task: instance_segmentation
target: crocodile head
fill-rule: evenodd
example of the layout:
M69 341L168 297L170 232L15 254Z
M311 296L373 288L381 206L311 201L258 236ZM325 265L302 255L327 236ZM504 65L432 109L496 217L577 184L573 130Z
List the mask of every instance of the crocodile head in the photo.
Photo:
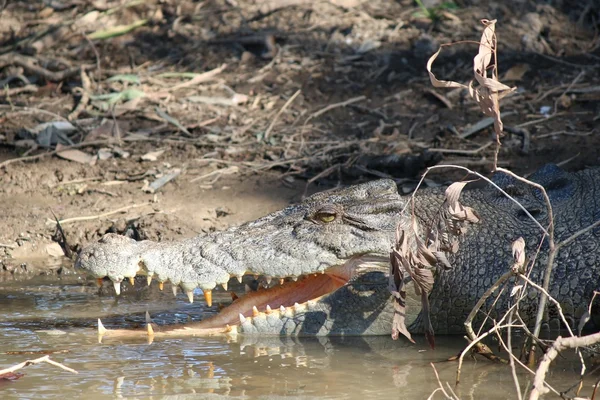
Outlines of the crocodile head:
M76 264L98 278L110 277L118 295L122 280L147 274L149 284L155 278L161 287L165 281L182 288L192 302L196 287L202 290L208 304L212 303L212 290L220 286L227 290L229 280L249 274L259 277L267 287L238 299L215 316L196 323L162 329L161 334L186 335L214 334L241 330L247 333L288 334L359 334L375 329L380 334L389 333L389 322L378 324L364 315L379 314L389 295L385 273L390 250L405 201L399 196L395 183L389 180L380 180L351 187L318 193L309 197L302 202L243 225L223 231L174 242L137 241L113 234L107 234L100 241L82 249ZM132 335L136 332L122 330L105 331L102 327L101 334ZM344 322L335 319L344 314Z

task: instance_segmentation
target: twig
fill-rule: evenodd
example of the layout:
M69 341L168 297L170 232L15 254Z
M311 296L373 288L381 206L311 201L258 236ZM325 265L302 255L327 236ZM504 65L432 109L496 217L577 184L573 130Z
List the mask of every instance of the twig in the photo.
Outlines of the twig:
M280 116L295 99L301 92L299 88L286 102L279 111L274 117L264 134L264 140L266 141L268 138L275 124Z
M96 66L92 64L86 64L79 66L67 68L67 69L57 72L50 71L35 64L35 59L31 57L27 57L16 53L11 53L0 56L0 68L1 68L7 65L16 65L21 67L44 78L49 81L58 82L65 80L67 78L77 74L81 69L86 70L92 69Z
M428 400L434 399L433 398L434 394L438 391L442 391L446 398L452 400L458 399L456 396L452 397L447 393L442 384L440 380L439 375L435 367L434 363L431 362L430 364L432 367L438 383L439 387L435 390L431 394L428 398Z
M6 369L0 370L0 376L10 373L31 365L40 363L45 362L58 367L62 369L73 373L78 374L79 373L75 370L55 361L51 360L48 355L32 360L28 360L16 365Z
M172 87L167 90L167 92L175 91L179 89L199 84L211 80L217 75L227 68L227 64L222 64L221 66L209 71L199 74L190 80L179 84Z
M511 367L511 371L515 385L516 393L517 391L518 400L522 400L522 396L521 391L520 384L517 373L515 364L514 357L509 356L509 362ZM512 328L514 309L510 313L508 322L509 324L507 331L507 339L508 343L507 348L508 353L512 353ZM498 331L496 335L500 336Z
M477 154L486 149L492 145L496 143L491 141L475 149L469 150L459 149L437 148L429 148L428 150L431 152L446 153L450 154L473 155Z
M499 331L496 331L497 338L504 349L509 355L511 359L512 360L516 361L521 367L530 373L530 374L535 375L535 372L520 361L519 358L514 355L509 349L503 339L502 336ZM545 384L551 391L560 396L561 394L549 384L546 381Z
M68 218L63 220L57 221L62 225L73 222L80 221L84 221L98 219L109 216L115 214L123 212L130 209L146 206L150 205L152 203L139 203L135 204L119 208L119 209L96 215ZM48 222L56 223L57 222L49 219Z
M73 93L81 92L81 97L79 102L75 108L66 118L70 121L75 120L79 117L80 113L84 110L89 102L90 98L91 86L91 82L85 71L82 68L80 76L81 76L82 87L73 89Z
M554 113L557 113L558 109L558 102L559 104L561 98L566 95L569 90L585 75L585 70L582 70L574 79L561 95L556 98L554 104Z
M491 185L519 207L541 231L548 235L548 231L540 224L522 204L506 192L490 179L468 168L457 165L435 165L427 168L426 172L422 176L411 197L411 202L407 202L407 203L402 211L404 213L409 206L414 202L417 191L423 183L425 178L430 171L439 169L450 168L454 168L462 170L479 178L482 179ZM504 172L508 170L500 169Z
M35 85L30 84L21 87L9 88L8 87L4 88L0 94L4 97L8 97L22 93L31 92L29 93L34 93L38 91L39 87Z
M570 336L574 336L574 334L564 315L560 303L555 299L542 287L538 285L522 274L519 274L519 277L538 290L552 302L556 305L559 312L559 315L563 323L566 327L569 332Z
M331 104L312 114L305 120L304 125L306 125L311 119L316 118L336 108L343 107L366 99L366 96L362 95L347 100L345 101Z
M548 392L548 390L545 386L545 377L549 369L550 364L558 355L562 351L567 349L592 345L600 341L600 332L581 337L574 337L564 338L559 336L543 357L536 371L534 382L534 386L529 398L531 400L537 400L542 395Z

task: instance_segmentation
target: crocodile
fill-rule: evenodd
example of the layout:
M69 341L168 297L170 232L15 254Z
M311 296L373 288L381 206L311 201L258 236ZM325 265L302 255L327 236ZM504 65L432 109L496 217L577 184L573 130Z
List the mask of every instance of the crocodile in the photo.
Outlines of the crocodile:
M118 295L123 280L132 280L137 275L146 275L149 286L155 279L161 289L165 281L182 288L192 302L196 293L203 292L208 307L212 304L212 290L228 290L230 279L241 280L244 275L253 275L264 287L235 300L217 314L198 322L156 328L148 324L148 332L125 329L107 329L98 322L101 335L135 336L143 334L169 336L235 334L286 335L390 335L395 311L394 299L389 290L390 252L397 239L397 232L418 227L423 232L444 202L444 189L430 188L418 191L411 203L411 196L401 196L394 181L384 179L317 193L296 204L248 223L222 231L171 242L138 241L110 233L80 251L76 265L97 278L110 278ZM436 268L435 282L429 296L431 324L436 333L457 333L465 331L463 322L477 301L496 280L511 268L513 257L510 245L521 236L525 239L527 255L533 256L539 248L530 277L531 281L541 282L548 258L548 242L540 228L548 225L549 215L541 191L505 174L497 173L491 178L497 188L488 183L465 189L461 195L461 203L476 210L480 221L472 224L458 240L458 251L446 254L451 270ZM588 169L577 172L568 172L549 164L528 178L545 188L552 205L556 244L600 218L600 168ZM582 233L556 255L549 292L560 304L568 323L574 326L586 311L593 291L599 289L598 249L600 229ZM534 322L539 293L531 290L520 303L520 313L527 324ZM420 299L409 297L407 321L410 332L421 330ZM562 328L556 307L552 302L545 316L545 326L552 329ZM506 308L512 297L507 294L489 308L494 312Z

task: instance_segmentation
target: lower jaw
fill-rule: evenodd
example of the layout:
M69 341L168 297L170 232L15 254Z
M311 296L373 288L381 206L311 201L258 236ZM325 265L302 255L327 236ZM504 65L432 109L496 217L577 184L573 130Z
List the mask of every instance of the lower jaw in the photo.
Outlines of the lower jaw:
M351 264L331 268L323 274L312 274L296 282L287 282L282 285L252 292L236 300L230 305L224 308L216 315L199 322L159 327L149 321L145 329L106 329L98 319L98 333L100 343L105 337L126 338L147 338L150 343L155 337L212 336L229 335L233 336L237 335L239 325L248 318L256 317L261 314L277 314L281 318L292 318L296 313L305 311L310 307L310 303L317 301L326 294L333 292L346 284L352 276L353 268Z

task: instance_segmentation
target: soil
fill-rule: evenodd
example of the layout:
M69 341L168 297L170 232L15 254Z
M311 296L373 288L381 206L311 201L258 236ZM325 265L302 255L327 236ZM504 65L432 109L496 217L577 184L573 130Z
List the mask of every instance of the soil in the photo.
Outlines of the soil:
M429 17L411 1L364 1L358 0L245 2L225 0L205 1L74 1L50 2L9 1L0 15L0 136L0 264L7 275L60 271L64 262L54 217L61 219L69 250L74 252L108 232L126 233L134 237L165 240L194 235L248 221L275 210L321 188L385 176L395 178L404 192L410 190L426 167L439 162L464 166L489 174L494 160L493 127L487 126L467 136L463 134L486 117L464 91L433 89L424 64L442 43L472 41L444 49L432 67L438 78L466 82L472 79L472 62L483 27L479 19L496 19L500 81L519 89L500 102L506 134L499 152L499 164L524 175L551 161L573 170L600 164L598 125L600 117L600 41L597 36L600 7L596 2L548 2L526 0L494 1L456 1L452 9L437 1L428 1ZM148 184L171 174L178 175L153 193L147 191ZM428 176L439 182L463 177L462 173L447 171ZM134 24L139 25L118 36L105 30ZM55 122L71 120L68 130ZM51 129L39 125L54 121Z

